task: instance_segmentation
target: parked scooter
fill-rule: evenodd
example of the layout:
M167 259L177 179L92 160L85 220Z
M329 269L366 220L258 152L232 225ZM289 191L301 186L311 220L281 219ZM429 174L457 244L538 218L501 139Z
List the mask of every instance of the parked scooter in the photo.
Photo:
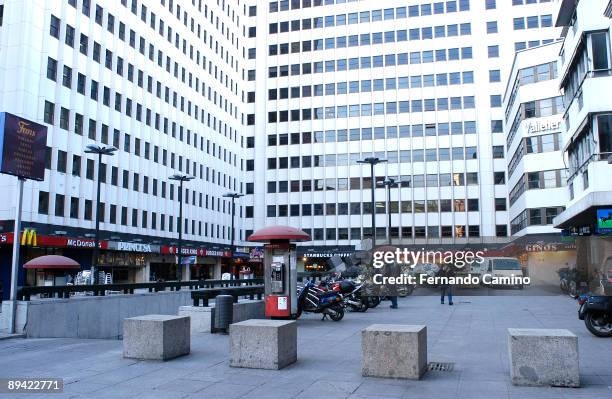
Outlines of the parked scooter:
M578 316L580 320L584 320L586 328L594 335L600 337L612 337L612 296L597 296L581 295L579 299L580 308L579 309Z
M303 312L310 313L319 313L323 314L322 321L328 316L334 321L340 321L344 315L343 299L341 294L332 290L324 290L318 287L311 281L307 281L303 287L298 287L298 304L297 317L299 318Z

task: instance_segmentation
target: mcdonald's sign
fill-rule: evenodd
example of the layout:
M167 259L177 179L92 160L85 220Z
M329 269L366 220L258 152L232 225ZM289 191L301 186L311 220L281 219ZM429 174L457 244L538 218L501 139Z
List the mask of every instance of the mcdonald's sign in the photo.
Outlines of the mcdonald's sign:
M24 229L21 236L20 244L23 246L37 246L37 237L36 230L34 229Z

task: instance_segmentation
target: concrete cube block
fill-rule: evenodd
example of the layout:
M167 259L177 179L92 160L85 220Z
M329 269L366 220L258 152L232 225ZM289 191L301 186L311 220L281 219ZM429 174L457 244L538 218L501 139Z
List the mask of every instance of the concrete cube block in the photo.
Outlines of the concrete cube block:
M214 308L209 306L206 307L202 306L180 306L178 312L178 316L186 316L190 317L190 325L191 333L204 333L211 332L212 319L213 315Z
M420 379L427 370L427 331L425 325L408 325L374 324L362 330L362 376L411 379Z
M267 369L281 369L297 361L297 326L295 321L256 319L251 319L242 322L231 324L229 333L230 337L230 366L235 367Z
M152 360L168 360L183 355L189 354L190 350L190 318L186 316L160 315L153 314L129 318L125 319L123 325L123 357L130 358Z
M578 344L577 336L565 329L524 329L508 328L508 343L511 378L513 385L532 386L545 386L576 387L580 386L579 369Z

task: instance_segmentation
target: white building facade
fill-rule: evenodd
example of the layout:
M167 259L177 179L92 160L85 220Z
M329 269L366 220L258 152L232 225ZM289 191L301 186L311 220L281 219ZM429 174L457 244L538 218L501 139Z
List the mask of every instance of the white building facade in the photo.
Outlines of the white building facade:
M95 157L84 152L86 146L92 144L117 147L116 155L102 159L101 218L101 236L114 249L127 247L116 243L133 241L153 245L159 255L163 246L168 256L158 262L175 263L172 253L178 234L179 198L183 198L183 238L186 246L208 249L213 253L228 249L231 239L231 201L223 194L244 191L243 77L245 69L245 25L248 8L245 1L159 0L154 1L134 0L0 0L0 109L48 126L47 153L45 179L41 182L27 181L24 189L23 218L25 227L35 228L39 237L59 235L87 238L92 236L95 218L95 178L99 169ZM2 198L0 209L3 231L12 232L15 204L16 177L1 175L0 180ZM239 201L236 210L236 240L244 240L243 209ZM181 197L177 182L167 179L174 173L196 177L185 185Z
M554 220L557 227L569 230L573 234L588 235L606 231L599 231L598 220L601 214L612 208L612 182L609 177L612 170L612 100L609 94L612 87L612 73L610 35L612 5L607 1L562 1L555 25L563 28L563 46L560 51L560 87L564 94L565 113L563 127L563 147L569 168L568 186L569 190L569 200L566 210Z
M506 145L508 168L509 214L511 234L517 236L540 234L560 234L559 230L553 227L553 220L564 208L568 201L567 184L567 169L563 160L561 131L564 108L559 88L558 71L558 54L561 47L560 41L517 52L505 91L504 102L505 116L504 131L506 138Z
M391 176L400 186L390 190L391 237L398 243L506 240L511 234L507 165L510 154L505 144L503 95L516 51L552 42L561 35L553 20L555 3L547 0L511 0L385 1L303 0L34 0L26 8L21 0L0 0L0 109L49 126L46 180L25 183L23 223L40 235L90 238L94 225L96 160L83 152L88 144L116 146L116 155L103 158L101 223L102 237L113 249L127 247L116 242L136 242L160 247L154 262L171 263L178 233L179 196L177 184L167 178L176 173L195 176L183 189L184 239L195 255L224 253L230 249L231 201L222 195L231 191L245 194L236 207L236 243L242 246L249 233L265 225L282 224L300 227L312 235L314 247L358 246L363 238L371 235L370 170L355 162L373 156L388 161L375 167L375 184ZM2 232L12 232L16 178L0 175L3 198L0 208ZM387 236L386 190L376 187L376 235L379 240Z
M370 169L355 162L372 156L389 161L375 167L376 182L388 177L395 178L401 187L391 189L391 237L399 243L478 241L509 236L509 223L503 103L504 85L516 50L552 42L560 33L553 25L554 2L546 1L461 0L440 2L422 1L365 1L298 0L292 1L257 1L256 16L249 18L248 25L256 27L249 42L249 67L254 75L246 84L253 100L247 107L253 127L246 130L254 136L247 149L247 199L254 208L247 210L247 223L255 227L271 224L299 225L312 235L315 246L359 245L361 238L371 236ZM377 239L386 238L386 192L383 186L376 189Z

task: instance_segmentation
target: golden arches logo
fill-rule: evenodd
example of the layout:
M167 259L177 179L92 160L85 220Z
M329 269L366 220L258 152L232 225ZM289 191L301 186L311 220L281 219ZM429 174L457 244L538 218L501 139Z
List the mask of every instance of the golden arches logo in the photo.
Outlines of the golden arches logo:
M33 246L37 246L37 239L36 230L34 229L24 229L21 238L20 244L22 245Z

